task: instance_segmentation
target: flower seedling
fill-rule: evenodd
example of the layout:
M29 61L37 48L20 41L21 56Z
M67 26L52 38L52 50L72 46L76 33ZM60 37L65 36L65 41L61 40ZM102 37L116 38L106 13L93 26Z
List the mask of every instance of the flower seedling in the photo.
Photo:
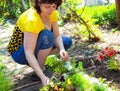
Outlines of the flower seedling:
M102 62L107 64L107 67L110 69L114 70L118 70L119 68L118 62L115 58L115 57L117 53L117 51L110 47L107 47L101 51L100 52L98 58L98 59L102 64Z

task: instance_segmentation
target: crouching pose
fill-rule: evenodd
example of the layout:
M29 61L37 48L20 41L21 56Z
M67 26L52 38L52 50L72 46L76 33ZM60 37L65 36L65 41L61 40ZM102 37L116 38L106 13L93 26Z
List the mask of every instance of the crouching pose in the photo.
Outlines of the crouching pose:
M35 72L40 79L41 79L43 86L47 84L47 80L49 80L49 78L42 72L45 70L45 66L44 64L47 57L55 47L56 48L59 50L60 57L61 57L63 61L67 61L69 56L68 57L68 53L65 51L72 45L72 41L70 37L61 36L58 27L56 9L61 5L62 1L63 0L34 0L34 6L22 13L18 19L16 23L16 25L14 29L13 34L9 43L8 47L8 51L11 55L12 57L17 63L25 65L29 65Z

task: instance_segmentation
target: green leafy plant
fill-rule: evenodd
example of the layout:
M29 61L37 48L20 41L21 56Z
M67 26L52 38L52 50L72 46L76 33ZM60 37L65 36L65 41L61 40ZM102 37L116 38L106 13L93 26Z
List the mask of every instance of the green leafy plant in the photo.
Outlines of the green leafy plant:
M64 62L63 63L61 59L60 59L55 55L51 55L47 57L45 65L52 71L55 72L59 73L63 73L67 71L67 69L63 66Z
M6 75L5 77L6 68L2 63L0 59L0 91L7 91L11 90L13 86L12 85L8 77Z
M74 59L74 62L72 57L70 60L65 63L61 64L64 66L61 66L67 69L67 71L61 74L58 75L60 75L59 77L53 76L46 86L43 87L39 90L42 91L116 91L116 90L111 88L106 82L105 84L105 80L98 79L94 77L92 77L87 74L86 73L83 68L82 63L83 62L78 61L80 62L76 62ZM50 59L49 62L50 63L51 63L50 61L57 59L56 61L60 58L55 58L58 56L48 56L52 58L47 58ZM53 65L50 67L54 67L54 63L50 64ZM60 69L63 69L59 67L57 67ZM48 62L47 63L48 65Z
M97 8L98 11L96 11L96 12L92 17L94 20L95 18L95 24L103 25L106 24L111 24L116 23L116 9L115 11L116 8L114 4L106 6L98 6L93 8ZM99 11L101 11L101 12L97 12Z
M0 72L0 91L7 91L11 90L12 87L10 82L8 78L6 76L5 78L5 73L4 72Z
M120 64L115 58L115 56L111 57L110 58L110 59L108 63L108 68L114 70L120 70Z

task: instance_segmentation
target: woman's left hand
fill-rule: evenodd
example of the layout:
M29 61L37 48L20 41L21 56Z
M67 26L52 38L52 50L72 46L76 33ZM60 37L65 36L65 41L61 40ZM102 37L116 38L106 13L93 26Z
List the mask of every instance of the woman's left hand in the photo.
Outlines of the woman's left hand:
M63 62L66 62L67 61L69 56L68 57L68 53L64 50L62 50L60 51L60 55L61 57Z

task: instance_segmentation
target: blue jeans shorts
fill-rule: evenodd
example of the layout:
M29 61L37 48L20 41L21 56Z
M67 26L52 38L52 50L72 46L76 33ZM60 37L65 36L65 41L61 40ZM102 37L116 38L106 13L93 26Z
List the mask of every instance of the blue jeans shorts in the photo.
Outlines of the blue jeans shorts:
M49 30L42 30L44 31L40 32L38 38L37 43L34 54L35 54L35 55L37 59L37 54L39 50L44 50L52 47L55 48L57 48L55 46L53 33ZM25 56L24 47L22 44L20 48L18 48L20 49L12 53L12 55L11 55L15 62L20 63L18 64L29 65ZM63 43L66 50L69 48L70 48L70 47L72 44L72 39L70 37L62 36Z

